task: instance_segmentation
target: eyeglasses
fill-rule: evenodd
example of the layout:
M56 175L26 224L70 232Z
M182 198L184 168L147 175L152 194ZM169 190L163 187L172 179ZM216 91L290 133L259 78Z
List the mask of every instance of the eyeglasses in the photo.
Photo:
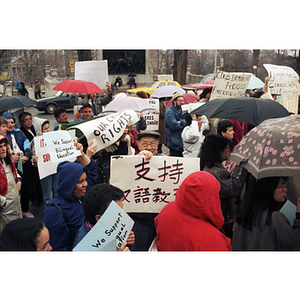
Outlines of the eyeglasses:
M156 147L157 143L158 142L154 141L152 142L148 143L150 142L144 142L140 143L141 147L143 148L147 148L149 144L151 147L152 148Z
M24 119L24 123L25 122L32 120L32 118L26 118L28 119Z

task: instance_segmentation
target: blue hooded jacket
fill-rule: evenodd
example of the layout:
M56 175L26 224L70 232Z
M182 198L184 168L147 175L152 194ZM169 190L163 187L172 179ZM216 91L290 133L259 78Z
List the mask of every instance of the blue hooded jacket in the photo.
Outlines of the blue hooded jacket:
M98 175L96 162L92 159L91 159L89 164L85 167L78 163L66 161L60 163L57 168L57 177L58 187L54 198L51 203L58 205L63 210L66 220L65 222L62 214L56 206L50 206L45 209L42 215L42 219L49 231L50 237L50 244L54 250L71 250L76 233L82 224L84 219L83 206L83 197L80 199L72 197L72 193L79 179L83 173L86 167L90 172L87 178L88 185L87 190L95 184Z

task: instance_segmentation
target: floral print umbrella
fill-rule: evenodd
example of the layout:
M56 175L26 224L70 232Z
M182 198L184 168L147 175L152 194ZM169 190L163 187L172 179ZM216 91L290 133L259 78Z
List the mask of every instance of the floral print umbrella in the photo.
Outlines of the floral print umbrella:
M243 166L257 179L266 177L285 176L300 176L300 115L290 115L292 116L282 118L270 119L264 121L258 126L254 128L244 136L240 142L236 146L229 159L238 162L247 161Z

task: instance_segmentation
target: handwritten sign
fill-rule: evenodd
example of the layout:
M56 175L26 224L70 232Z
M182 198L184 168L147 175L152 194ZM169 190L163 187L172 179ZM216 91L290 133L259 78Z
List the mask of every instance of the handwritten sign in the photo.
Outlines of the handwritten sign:
M249 75L243 75L221 71L217 71L216 77L212 91L211 95L210 100L211 101L218 98L224 98L239 97L244 96L246 90L250 80L251 76Z
M144 115L145 121L146 119L147 130L158 130L159 128L159 100L157 99L143 99L148 101L149 105L154 107L156 111L148 111L148 113L145 113Z
M127 125L132 125L138 121L139 119L136 112L132 110L127 110L117 113L113 113L104 117L99 118L83 123L75 125L68 128L71 129L78 128L85 136L87 139L89 145L92 142L97 145L97 150L103 149L111 145L120 139L121 135L122 136Z
M117 251L120 247L127 239L133 226L134 222L122 208L114 201L112 201L107 209L100 219L95 225L88 233L76 246L72 251Z
M191 173L200 170L200 162L199 158L189 158L162 156L154 156L148 162L143 155L137 155L135 156L123 156L116 158L112 157L111 164L111 168L110 183L119 187L124 191L124 210L127 212L148 212L159 213L164 206L168 203L175 200L176 192L183 180Z
M81 154L80 150L76 150L76 148L74 145L74 141L69 132L67 131L62 130L58 131L48 132L43 134L44 140L47 146L51 159L51 161L55 162L59 162L75 158Z
M108 69L107 60L103 60L101 61L91 61L75 62L75 79L78 80L82 80L89 81L94 83L102 89L105 89L106 87L105 85L108 80Z
M271 78L269 82L268 90L269 90L271 94L284 95L281 99L278 99L278 102L284 106L287 110L295 114L298 114L298 107L299 87L299 83L298 81L299 77L297 73L291 68L287 66L283 66L268 64L264 64L265 69L267 70L268 74Z

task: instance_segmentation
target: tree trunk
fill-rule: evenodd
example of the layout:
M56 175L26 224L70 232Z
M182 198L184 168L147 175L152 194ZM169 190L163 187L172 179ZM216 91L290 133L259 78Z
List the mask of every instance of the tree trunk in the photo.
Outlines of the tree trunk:
M78 60L81 61L91 61L92 59L91 50L77 50L78 56Z
M174 63L173 74L174 80L179 82L182 85L186 84L187 62L188 64L188 50L174 50Z

